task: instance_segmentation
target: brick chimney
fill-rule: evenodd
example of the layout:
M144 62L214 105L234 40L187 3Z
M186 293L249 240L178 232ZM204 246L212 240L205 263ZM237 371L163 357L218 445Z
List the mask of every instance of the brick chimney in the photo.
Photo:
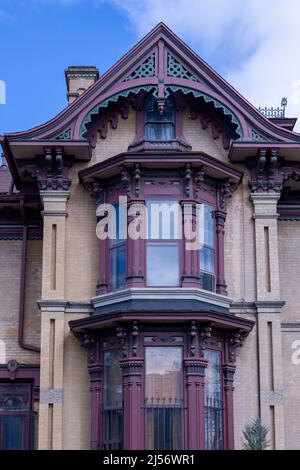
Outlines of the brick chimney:
M99 71L96 67L92 66L69 66L65 71L65 75L67 87L67 94L68 104L70 104L76 100L80 95L96 81L98 80L99 76Z

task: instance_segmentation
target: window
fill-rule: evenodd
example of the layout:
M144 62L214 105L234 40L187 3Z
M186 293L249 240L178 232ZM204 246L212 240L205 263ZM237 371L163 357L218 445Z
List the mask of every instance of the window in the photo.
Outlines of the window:
M182 359L182 347L145 347L145 406L146 414L145 418L146 424L146 449L164 450L173 449L179 450L183 448L183 382Z
M171 140L175 138L175 128L174 107L174 103L172 98L170 97L166 100L163 114L159 114L158 108L157 101L153 95L151 95L146 99L145 106L145 139L152 141L167 141Z
M176 200L164 200L154 199L147 202L148 218L147 231L148 229L146 252L147 276L147 286L178 286L180 281L180 256L179 233L179 226L180 220L179 215L180 207Z
M205 359L208 360L208 365L206 370L205 383L205 446L206 450L223 450L223 413L222 390L221 359L221 353L217 351L205 350Z
M203 216L201 220L200 226L201 234L200 239L202 243L202 246L200 250L200 272L202 279L202 285L203 289L210 291L215 291L215 250L214 217L214 213L213 206L212 206L204 202L203 207Z
M119 362L122 357L121 351L104 351L104 389L103 412L103 423L104 427L103 432L103 450L117 450L122 448L123 434L123 405L122 382L122 372Z
M32 419L31 402L31 384L0 384L0 449L5 450L26 450L31 447L30 436L30 427Z
M126 272L126 239L121 237L124 237L124 233L123 231L126 219L124 211L127 210L125 206L117 204L118 205L114 205L115 209L115 220L110 221L110 223L114 223L115 227L116 239L109 239L110 249L110 270L111 284L112 290L117 290L123 288L125 284Z

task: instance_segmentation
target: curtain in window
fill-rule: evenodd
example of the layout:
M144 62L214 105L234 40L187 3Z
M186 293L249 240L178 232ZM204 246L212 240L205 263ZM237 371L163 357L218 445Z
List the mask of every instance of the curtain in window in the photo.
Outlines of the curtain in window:
M166 101L165 106L163 114L160 114L158 111L157 101L153 95L150 95L147 99L145 105L145 139L152 141L168 141L174 139L175 135L175 120L174 105L173 100L170 96Z

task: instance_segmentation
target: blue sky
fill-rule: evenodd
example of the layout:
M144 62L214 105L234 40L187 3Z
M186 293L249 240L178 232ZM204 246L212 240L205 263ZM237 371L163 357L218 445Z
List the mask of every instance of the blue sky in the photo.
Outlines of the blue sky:
M295 56L293 44L300 43L300 15L299 0L244 0L212 0L208 3L203 0L0 0L0 79L6 83L6 104L0 104L0 134L27 129L44 122L51 118L66 106L66 90L64 70L68 65L96 65L102 74L159 21L164 21L197 52L255 105L279 105L282 96L288 95L289 101L289 115L300 116L300 97L295 91L300 83L300 63L299 54Z
M22 130L32 127L51 118L66 106L66 90L64 70L68 65L96 65L103 72L109 67L134 44L137 38L133 31L128 28L125 17L114 7L108 4L99 5L82 3L62 6L53 2L37 2L29 0L12 2L0 0L0 5L5 4L5 14L0 19L0 79L6 82L6 105L0 105L0 133Z

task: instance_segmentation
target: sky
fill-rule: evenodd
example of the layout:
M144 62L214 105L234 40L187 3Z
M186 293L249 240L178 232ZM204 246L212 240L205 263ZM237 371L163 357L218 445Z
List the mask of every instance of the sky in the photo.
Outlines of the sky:
M0 0L0 134L29 129L52 118L67 105L64 69L70 65L96 65L102 74L159 22L163 21L207 62L244 96L256 106L279 106L283 96L288 97L287 116L300 118L300 0L85 0ZM300 133L300 122L296 129Z

